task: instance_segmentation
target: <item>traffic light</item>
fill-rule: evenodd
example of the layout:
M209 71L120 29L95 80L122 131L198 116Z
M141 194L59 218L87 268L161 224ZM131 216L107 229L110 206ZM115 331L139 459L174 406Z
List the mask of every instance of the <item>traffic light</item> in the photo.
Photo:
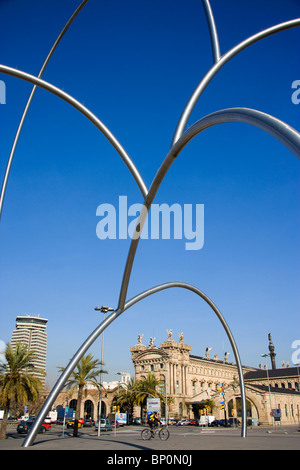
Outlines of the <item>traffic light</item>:
M112 409L112 410L115 414L116 410L116 406L113 406Z

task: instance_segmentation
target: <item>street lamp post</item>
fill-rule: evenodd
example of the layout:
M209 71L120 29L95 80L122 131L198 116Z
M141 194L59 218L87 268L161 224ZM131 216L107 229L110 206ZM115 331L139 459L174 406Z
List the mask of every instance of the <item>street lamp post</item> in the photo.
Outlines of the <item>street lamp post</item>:
M100 435L101 413L102 403L102 377L103 371L102 373L103 365L103 360L104 340L104 332L102 332L102 336L101 355L101 362L100 367L101 365L100 374L100 383L99 400L98 421L98 438ZM94 311L99 311L103 312L103 322L105 319L105 315L108 311L112 311L115 309L106 306L103 306L99 307L95 307Z
M270 357L270 354L261 354L261 357L264 357L266 362L266 369L268 384L269 393L270 407L272 419L272 425L274 429L274 417L272 413L272 407L271 396L270 383L268 370L267 361L267 357Z
M167 404L168 399L167 382L168 367L168 363L166 360L165 365L165 401L165 412L166 426L168 426L168 402Z

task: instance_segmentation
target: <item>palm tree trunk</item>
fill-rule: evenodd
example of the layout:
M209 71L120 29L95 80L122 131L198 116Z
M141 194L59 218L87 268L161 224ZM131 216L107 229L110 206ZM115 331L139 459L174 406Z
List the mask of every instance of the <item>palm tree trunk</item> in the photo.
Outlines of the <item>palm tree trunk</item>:
M4 410L4 413L3 418L1 423L0 432L0 440L2 440L6 439L7 425L7 421L9 409L9 405L10 403L9 400Z
M80 417L80 412L82 399L83 393L83 386L79 386L78 392L77 403L76 408L74 425L73 432L73 437L78 437L78 421Z

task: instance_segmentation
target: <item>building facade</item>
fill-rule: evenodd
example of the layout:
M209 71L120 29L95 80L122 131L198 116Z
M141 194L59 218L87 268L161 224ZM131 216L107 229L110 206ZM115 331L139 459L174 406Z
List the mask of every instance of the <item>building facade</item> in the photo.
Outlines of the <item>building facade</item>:
M148 347L142 343L143 335L139 335L137 344L131 348L131 355L135 370L135 376L137 380L146 378L149 373L153 373L162 384L162 390L166 390L166 395L173 398L173 403L169 405L168 416L176 419L185 418L198 418L206 400L212 400L214 404L212 413L217 419L221 419L241 416L240 390L237 367L234 363L229 361L229 356L226 352L222 360L216 355L210 357L211 348L207 348L203 357L191 355L192 347L186 344L182 333L179 334L179 341L174 341L172 330L168 330L168 338L158 348L154 343L154 339L150 338ZM271 415L272 409L281 410L281 424L299 424L300 395L299 390L299 376L296 368L274 369L268 371L247 366L243 366L246 394L248 418L254 418L262 424L272 424L274 419ZM219 393L222 387L222 395Z
M28 350L32 350L36 353L34 359L32 362L35 367L42 370L46 373L47 345L47 334L45 330L48 320L37 316L25 315L27 316L17 316L16 321L16 329L13 330L11 342L13 349L17 343L22 343L26 345ZM45 375L38 373L34 374L40 379L45 387Z
M211 413L217 419L221 419L234 417L239 419L241 415L240 388L237 367L235 363L229 361L229 354L225 353L223 358L219 358L216 354L211 358L211 348L206 348L203 357L191 354L192 350L191 346L185 343L183 333L178 334L180 339L176 342L170 329L167 338L159 347L155 345L155 339L151 337L148 345L142 344L143 335L139 335L137 344L130 348L136 380L145 379L149 373L153 373L161 383L161 393L173 399L168 408L168 416L176 419L185 418L199 418L204 403L208 400L212 401L214 405ZM277 369L272 360L272 369L243 366L247 406L247 417L266 425L293 424L299 425L300 406L299 377L299 370L295 367L284 367ZM122 379L106 385L106 389L102 396L102 416L108 416L112 411L112 402L120 386L126 387L129 378L129 374L123 374ZM99 390L88 388L84 397L80 414L84 418L89 417L96 420L98 415L99 399ZM67 406L76 409L77 392L62 391L56 399L53 409ZM134 417L140 417L141 408L137 406L134 410ZM272 416L273 410L280 411L280 421L277 421L278 417ZM220 396L220 384L224 394ZM49 392L45 392L43 397L45 400ZM164 404L161 411L165 416Z

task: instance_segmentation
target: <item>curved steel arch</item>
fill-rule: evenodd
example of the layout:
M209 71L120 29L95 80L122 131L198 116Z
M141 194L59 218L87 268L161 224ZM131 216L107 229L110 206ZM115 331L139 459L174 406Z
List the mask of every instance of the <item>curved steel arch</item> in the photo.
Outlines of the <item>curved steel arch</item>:
M215 42L214 59L215 63L197 87L185 108L177 127L173 139L172 146L151 185L149 192L138 171L125 151L116 139L105 126L94 114L72 97L58 88L38 78L24 72L0 64L0 72L17 77L41 87L63 99L78 110L93 123L106 137L120 155L133 175L145 199L144 206L146 211L142 212L136 227L135 235L131 243L121 286L118 308L92 333L77 352L64 372L46 401L32 430L25 442L25 447L30 440L29 437L37 430L42 418L42 410L46 412L50 409L52 399L55 391L59 393L66 380L84 353L107 326L113 322L129 305L133 300L126 303L126 296L132 267L139 238L144 222L145 213L149 208L162 181L173 161L188 142L201 131L213 125L225 122L246 122L256 126L270 133L280 140L298 156L299 152L299 133L277 119L255 110L245 110L245 108L238 108L220 111L213 113L198 121L184 134L184 128L193 109L202 92L213 77L223 65L239 52L255 42L279 31L300 25L300 18L270 28L250 37L229 51L216 62L218 56L217 47ZM136 297L151 295L149 291L157 289L162 290L160 285ZM212 41L216 41L216 31L212 33L212 26L209 25ZM49 408L45 411L46 403ZM212 12L210 12L210 19L212 19ZM190 286L190 290L197 289ZM210 5L206 1L206 6Z
M226 321L220 311L207 295L197 288L189 284L182 282L170 282L156 286L145 291L132 298L125 304L123 309L118 309L113 312L97 327L80 347L67 366L56 383L40 411L35 421L22 445L24 447L28 447L33 443L39 428L55 401L60 391L64 386L68 378L78 363L85 353L104 330L125 311L143 299L160 291L175 287L187 289L199 295L212 309L216 314L221 323L224 328L230 342L235 358L237 365L240 384L242 408L242 418L241 437L246 437L246 399L244 381L241 362L238 350L233 336Z
M131 242L124 272L122 282L119 299L118 308L122 309L124 307L132 268L141 232L149 210L160 185L169 169L176 158L185 146L197 135L204 130L217 124L232 122L241 122L250 124L263 130L272 135L280 141L287 147L300 159L300 136L299 132L278 119L265 113L256 110L245 108L232 108L219 111L206 116L198 121L186 131L178 141L172 146L164 160L153 181L144 204L144 210L142 210L136 226L135 233Z
M21 132L26 116L35 93L37 85L34 85L32 89L25 107L20 121L15 136L10 153L5 172L0 195L0 220L1 217L4 200L7 185L10 171L14 156L17 145ZM42 66L38 75L38 78L41 78L53 54L59 43L70 26L79 13L87 3L89 0L83 0L67 22L55 41L48 54Z
M213 59L214 63L218 62L219 61L221 56L220 51L219 41L215 22L211 6L209 0L202 0L203 5L205 12L208 25L210 34L212 49Z
M171 147L175 144L178 139L183 135L185 127L192 112L196 104L206 87L221 68L231 59L236 55L251 45L267 37L277 33L291 28L300 26L300 18L295 19L275 25L251 36L234 47L224 54L220 58L211 68L202 79L197 86L188 101L181 115L174 133Z
M40 87L62 99L72 106L76 109L93 123L109 141L121 157L133 176L144 198L146 197L148 191L147 187L135 165L125 150L116 138L100 119L86 107L73 97L59 88L44 80L20 70L0 64L0 72L31 83Z

